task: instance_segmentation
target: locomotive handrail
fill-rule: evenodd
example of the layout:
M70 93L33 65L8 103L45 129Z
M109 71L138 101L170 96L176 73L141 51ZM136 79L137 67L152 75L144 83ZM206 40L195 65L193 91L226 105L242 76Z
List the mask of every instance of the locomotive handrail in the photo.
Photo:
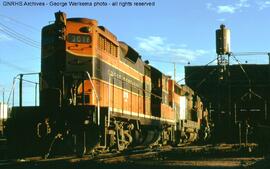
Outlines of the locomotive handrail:
M12 87L11 88L7 102L7 104L9 104L12 92L13 94L13 103L12 103L14 107L14 93L16 82L16 80L20 80L21 82L23 81L34 84L36 85L35 88L35 93L37 92L37 86L39 84L38 82L34 82L29 80L22 79L23 76L28 75L40 75L40 73L27 73L23 74L20 74L16 75L13 79ZM35 101L35 105L37 105L36 101L37 97L37 94L35 94ZM20 106L22 106L21 103L21 97L20 100ZM20 91L22 90L21 88ZM20 87L22 87L21 85Z
M111 95L110 92L111 92L110 90L111 84L110 86L111 80L111 76L109 73L109 77L108 90L108 114L107 125L110 126L110 105L111 107L110 102L111 98L110 100Z
M88 71L85 71L85 72L87 75L92 86L94 90L95 95L97 100L98 112L98 125L100 125L100 100L96 90L93 83L90 75Z
M22 79L22 81L27 82L33 84L39 84L39 82L36 82L28 80ZM18 80L20 80L20 78L15 78Z
M19 74L17 75L13 78L12 88L11 86L11 88L7 102L7 106L8 105L11 97L12 92L13 94L15 87L17 77L18 79Z

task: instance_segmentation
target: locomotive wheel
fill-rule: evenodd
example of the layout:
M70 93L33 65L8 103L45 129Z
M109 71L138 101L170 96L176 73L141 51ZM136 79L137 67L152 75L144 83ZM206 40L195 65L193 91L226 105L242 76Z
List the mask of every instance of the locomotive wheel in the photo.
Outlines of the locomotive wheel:
M86 136L85 132L83 132L76 135L75 151L75 152L78 157L82 157L86 152Z
M133 146L136 146L142 144L143 140L141 132L138 130L136 129L132 131L133 143L132 142Z
M142 145L147 146L154 143L156 141L157 137L156 131L154 130L148 130L150 131L146 131L146 135L144 140L142 144Z
M98 127L94 125L92 126L88 126L86 130L82 132L79 132L76 136L75 150L77 155L80 157L81 157L86 154L90 154L98 144L100 140L99 141L100 135L100 131Z

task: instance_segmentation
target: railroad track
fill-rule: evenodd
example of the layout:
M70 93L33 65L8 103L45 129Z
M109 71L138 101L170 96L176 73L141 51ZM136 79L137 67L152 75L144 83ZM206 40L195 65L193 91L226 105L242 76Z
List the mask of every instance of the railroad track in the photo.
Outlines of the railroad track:
M48 169L60 167L66 167L82 165L86 164L92 166L103 166L116 164L128 161L135 161L141 159L147 159L157 157L163 152L169 151L173 148L169 146L159 147L151 149L149 148L140 148L122 152L108 153L104 153L92 155L86 155L82 157L72 156L64 156L51 158L47 159L43 159L42 157L29 157L22 159L18 159L0 160L0 168L3 169L7 168L8 169L14 169L12 168L21 169L27 168L32 169L33 168L44 169Z
M205 165L212 160L213 165L218 165L223 164L222 161L225 161L224 164L232 164L232 166L243 166L246 162L248 165L262 158L254 158L251 153L252 158L243 157L239 157L243 151L238 149L236 145L219 145L215 146L209 145L205 145L203 146L191 146L173 147L169 146L152 148L143 148L135 149L123 152L108 153L104 153L100 154L90 155L79 158L75 156L66 156L58 157L47 159L43 159L40 157L30 157L23 159L17 159L2 161L0 161L0 168L4 169L70 169L78 168L80 169L89 168L94 169L105 168L114 169L124 168L128 169L147 168L151 167L155 169L166 168L166 169L185 165ZM252 147L255 145L250 145L248 146ZM235 160L238 158L240 160Z

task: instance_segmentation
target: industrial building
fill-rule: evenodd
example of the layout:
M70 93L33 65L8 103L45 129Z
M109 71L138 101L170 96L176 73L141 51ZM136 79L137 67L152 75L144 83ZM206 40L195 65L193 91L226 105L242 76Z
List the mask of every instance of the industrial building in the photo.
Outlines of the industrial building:
M230 49L230 32L228 28L227 30L223 24L220 27L216 32L216 43L217 65L189 66L185 66L185 74L186 84L189 86L202 97L203 101L207 104L212 121L214 122L217 139L230 141L241 140L241 137L247 137L253 133L252 129L261 124L270 124L270 97L269 93L270 89L270 64L241 64L240 62L237 64L230 64L230 60L238 60Z
M270 87L270 65L253 65L228 65L225 72L220 72L220 66L217 65L213 66L186 66L185 69L186 83L189 86L202 97L204 101L209 107L211 117L215 123L216 130L224 132L224 137L230 137L233 131L237 133L238 132L239 122L243 124L246 121L253 124L266 124L270 122L270 111L269 113L270 99L269 95Z

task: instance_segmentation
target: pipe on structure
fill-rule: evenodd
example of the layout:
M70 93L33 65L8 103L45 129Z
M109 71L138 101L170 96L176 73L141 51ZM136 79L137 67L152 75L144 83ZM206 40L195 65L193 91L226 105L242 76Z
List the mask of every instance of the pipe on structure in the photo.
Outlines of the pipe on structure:
M23 74L20 74L19 85L19 107L22 107L22 94L23 80Z

